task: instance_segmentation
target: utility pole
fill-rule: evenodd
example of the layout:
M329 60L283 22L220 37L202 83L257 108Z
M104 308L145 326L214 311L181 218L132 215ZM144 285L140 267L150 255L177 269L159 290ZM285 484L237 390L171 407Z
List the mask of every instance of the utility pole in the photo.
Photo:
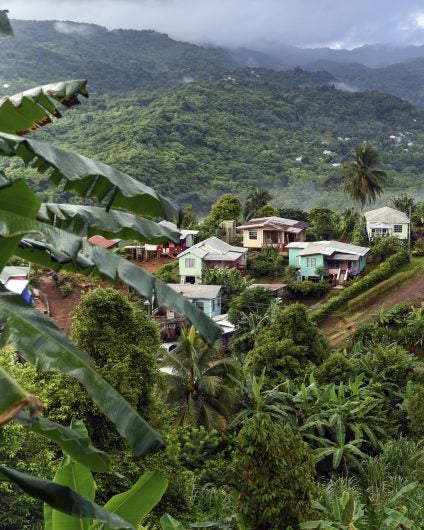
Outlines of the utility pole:
M412 216L411 204L409 207L409 216L408 235L408 249L409 259L411 259L411 214Z

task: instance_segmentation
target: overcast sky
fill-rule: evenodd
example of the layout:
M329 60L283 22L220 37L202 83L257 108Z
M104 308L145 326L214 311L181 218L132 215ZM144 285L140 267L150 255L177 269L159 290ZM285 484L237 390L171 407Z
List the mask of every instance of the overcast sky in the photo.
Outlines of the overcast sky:
M267 43L289 44L308 47L327 46L335 48L351 48L365 44L383 42L395 42L405 44L424 44L424 0L70 0L0 0L0 8L9 9L11 18L44 20L49 19L97 23L111 29L118 28L152 29L169 34L173 38L200 44L209 44L235 47L244 46L260 49Z

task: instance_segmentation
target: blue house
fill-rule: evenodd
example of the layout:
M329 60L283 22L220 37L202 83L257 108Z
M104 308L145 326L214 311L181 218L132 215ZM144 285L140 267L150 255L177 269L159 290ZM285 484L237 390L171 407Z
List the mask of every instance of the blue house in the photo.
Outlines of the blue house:
M189 284L169 284L167 285L183 296L191 302L208 316L212 318L221 314L221 286L217 285Z
M167 285L183 296L211 318L218 317L221 315L221 286L217 285L189 284L169 284ZM181 332L188 324L186 317L177 313L166 307L159 307L153 311L152 316L159 325L162 339L166 341L172 341L177 339Z

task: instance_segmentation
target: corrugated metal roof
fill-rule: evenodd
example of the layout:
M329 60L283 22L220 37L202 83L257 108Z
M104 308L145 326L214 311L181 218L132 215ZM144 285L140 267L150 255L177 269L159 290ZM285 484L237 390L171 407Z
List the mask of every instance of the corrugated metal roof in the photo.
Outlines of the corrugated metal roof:
M168 286L185 297L191 299L215 299L218 295L221 289L220 285L189 284L188 284L168 284Z
M120 239L109 240L100 235L94 235L88 239L88 242L107 249L115 246L119 243Z
M4 284L12 277L23 277L27 278L29 274L30 267L26 266L5 266L0 274L0 281Z
M232 261L239 258L242 255L246 253L248 249L243 247L238 247L232 246L216 237L213 236L194 245L177 256L179 258L189 253L192 253L204 259L215 260ZM238 257L234 257L236 253ZM209 255L213 255L212 259Z
M307 222L290 219L283 218L275 216L259 218L252 219L243 225L237 227L237 229L248 229L257 228L270 229L284 231L288 231L289 227L298 228L300 232L303 229L308 227L310 225Z
M401 223L409 223L409 218L405 213L390 207L385 206L381 208L369 211L364 213L367 223L376 222L388 223L392 224Z
M332 258L330 259L336 260L355 261L359 261L360 257L360 255L358 254L348 254L336 253L330 257Z
M316 254L321 254L326 256L330 256L335 253L354 254L362 256L367 255L369 248L340 242L336 241L317 241L319 242L314 242L303 250L298 253L299 256L306 256Z

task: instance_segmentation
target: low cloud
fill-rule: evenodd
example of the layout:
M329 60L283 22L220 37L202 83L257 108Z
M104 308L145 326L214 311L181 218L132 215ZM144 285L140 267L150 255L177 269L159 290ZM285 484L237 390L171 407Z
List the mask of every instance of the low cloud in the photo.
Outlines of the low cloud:
M59 22L54 22L54 29L58 32L64 34L76 34L83 37L88 37L92 35L94 31L94 29L88 25L77 24L70 22Z
M11 18L67 20L95 23L111 29L118 28L151 29L169 34L173 38L200 44L208 44L232 47L250 47L257 50L269 50L270 46L288 44L306 47L328 46L338 48L351 48L366 43L396 42L401 44L424 43L424 13L421 0L357 0L353 2L345 0L43 0L12 0L9 7ZM70 28L64 26L66 32Z

